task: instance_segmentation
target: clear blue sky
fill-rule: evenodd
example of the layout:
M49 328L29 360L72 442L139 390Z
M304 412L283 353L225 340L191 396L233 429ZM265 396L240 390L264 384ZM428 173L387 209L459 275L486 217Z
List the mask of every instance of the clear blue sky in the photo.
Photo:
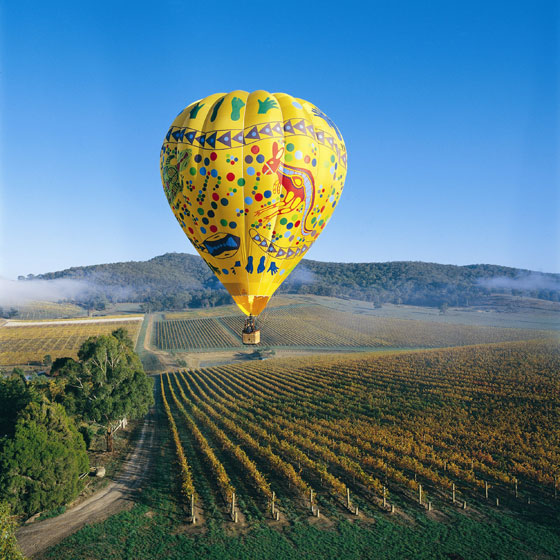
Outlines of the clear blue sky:
M318 260L347 261L417 260L456 264L491 263L560 273L559 114L559 13L557 1L462 1L285 2L177 2L21 2L14 0L1 3L1 122L0 275L11 277L80 265L150 258L169 251L194 252L168 207L159 178L158 157L162 140L174 116L190 102L215 92L235 89L281 91L313 101L337 123L345 138L349 156L349 172L339 208L307 257Z

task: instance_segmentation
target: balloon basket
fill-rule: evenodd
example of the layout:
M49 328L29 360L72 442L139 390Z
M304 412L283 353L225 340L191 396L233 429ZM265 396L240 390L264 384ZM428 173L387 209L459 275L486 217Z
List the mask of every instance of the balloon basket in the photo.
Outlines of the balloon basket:
M243 344L248 345L255 345L260 343L260 330L257 330L251 333L247 333L243 332L242 335L242 340Z
M242 333L242 340L243 344L250 345L255 345L260 343L260 331L257 327L255 318L251 315L245 319L244 327Z

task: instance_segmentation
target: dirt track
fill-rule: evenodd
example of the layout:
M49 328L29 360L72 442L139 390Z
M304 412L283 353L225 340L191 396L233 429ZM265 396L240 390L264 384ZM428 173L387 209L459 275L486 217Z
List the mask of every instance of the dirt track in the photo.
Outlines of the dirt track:
M35 522L20 528L17 532L18 543L26 556L31 557L56 544L85 525L101 521L132 504L132 497L147 472L150 457L152 453L155 430L155 411L151 409L144 422L136 447L126 460L119 476L106 487L79 504L69 509L62 515L39 522Z
M144 316L136 316L134 317L90 318L84 319L62 319L50 321L46 320L36 321L12 320L8 320L4 323L0 323L0 326L4 326L5 328L9 328L33 326L47 326L51 325L60 326L64 326L70 324L83 324L121 322L138 321L142 321Z

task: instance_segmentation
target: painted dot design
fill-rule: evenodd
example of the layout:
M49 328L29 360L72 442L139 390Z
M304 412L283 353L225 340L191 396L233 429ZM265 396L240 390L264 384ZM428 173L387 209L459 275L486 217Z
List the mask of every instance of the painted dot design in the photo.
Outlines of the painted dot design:
M232 295L241 286L273 293L301 258L305 256L330 219L342 193L346 171L346 150L339 132L325 114L311 104L286 95L274 97L277 107L271 107L262 92L247 94L238 92L226 95L213 120L212 110L222 96L213 96L190 106L177 117L164 141L160 155L162 182L173 212L187 236ZM257 113L260 106L266 113Z

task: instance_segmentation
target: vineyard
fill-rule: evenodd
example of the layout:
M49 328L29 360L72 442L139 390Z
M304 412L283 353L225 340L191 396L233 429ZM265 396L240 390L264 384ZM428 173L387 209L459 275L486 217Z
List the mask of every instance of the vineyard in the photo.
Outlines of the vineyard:
M180 349L195 350L200 350L216 348L227 348L242 347L241 340L236 339L232 332L227 329L218 320L211 318L200 318L200 319L155 321L155 330L154 334L156 348L164 350Z
M551 331L490 327L422 321L358 314L335 310L317 305L294 304L274 307L266 311L260 321L261 335L261 346L278 347L335 348L356 348L435 347L479 344L532 339L551 336ZM243 317L233 314L220 316L186 319L169 319L156 322L153 343L158 349L200 351L213 349L234 348L241 346L239 335L243 325Z
M54 560L81 558L148 559L156 558L256 560L318 558L327 560L376 558L453 559L554 559L560 549L558 480L560 459L560 405L560 351L555 341L537 340L455 348L289 358L170 372L156 378L156 407L151 415L156 425L150 478L136 497L132 508L78 531L42 556Z
M220 504L231 516L233 495L237 494L240 514L261 519L272 516L272 508L288 516L346 511L348 515L371 516L383 511L468 509L480 501L522 510L528 502L557 510L554 500L560 471L560 434L549 427L560 425L560 352L553 340L383 354L336 356L232 365L164 374L160 379L161 398L167 411L184 483L190 474L188 460L207 464L203 480L195 477L185 496L197 494ZM191 451L183 461L183 446Z
M9 306L9 308L17 310L17 319L26 320L51 319L87 316L87 311L81 307L70 303L58 303L45 301L43 302L30 302L20 305Z
M143 320L141 316L127 320L120 318L67 320L38 322L31 324L10 322L0 328L0 365L18 365L32 362L41 363L46 354L50 354L53 360L60 357L77 357L77 352L81 344L89 337L108 334L121 327L126 329L135 343Z

